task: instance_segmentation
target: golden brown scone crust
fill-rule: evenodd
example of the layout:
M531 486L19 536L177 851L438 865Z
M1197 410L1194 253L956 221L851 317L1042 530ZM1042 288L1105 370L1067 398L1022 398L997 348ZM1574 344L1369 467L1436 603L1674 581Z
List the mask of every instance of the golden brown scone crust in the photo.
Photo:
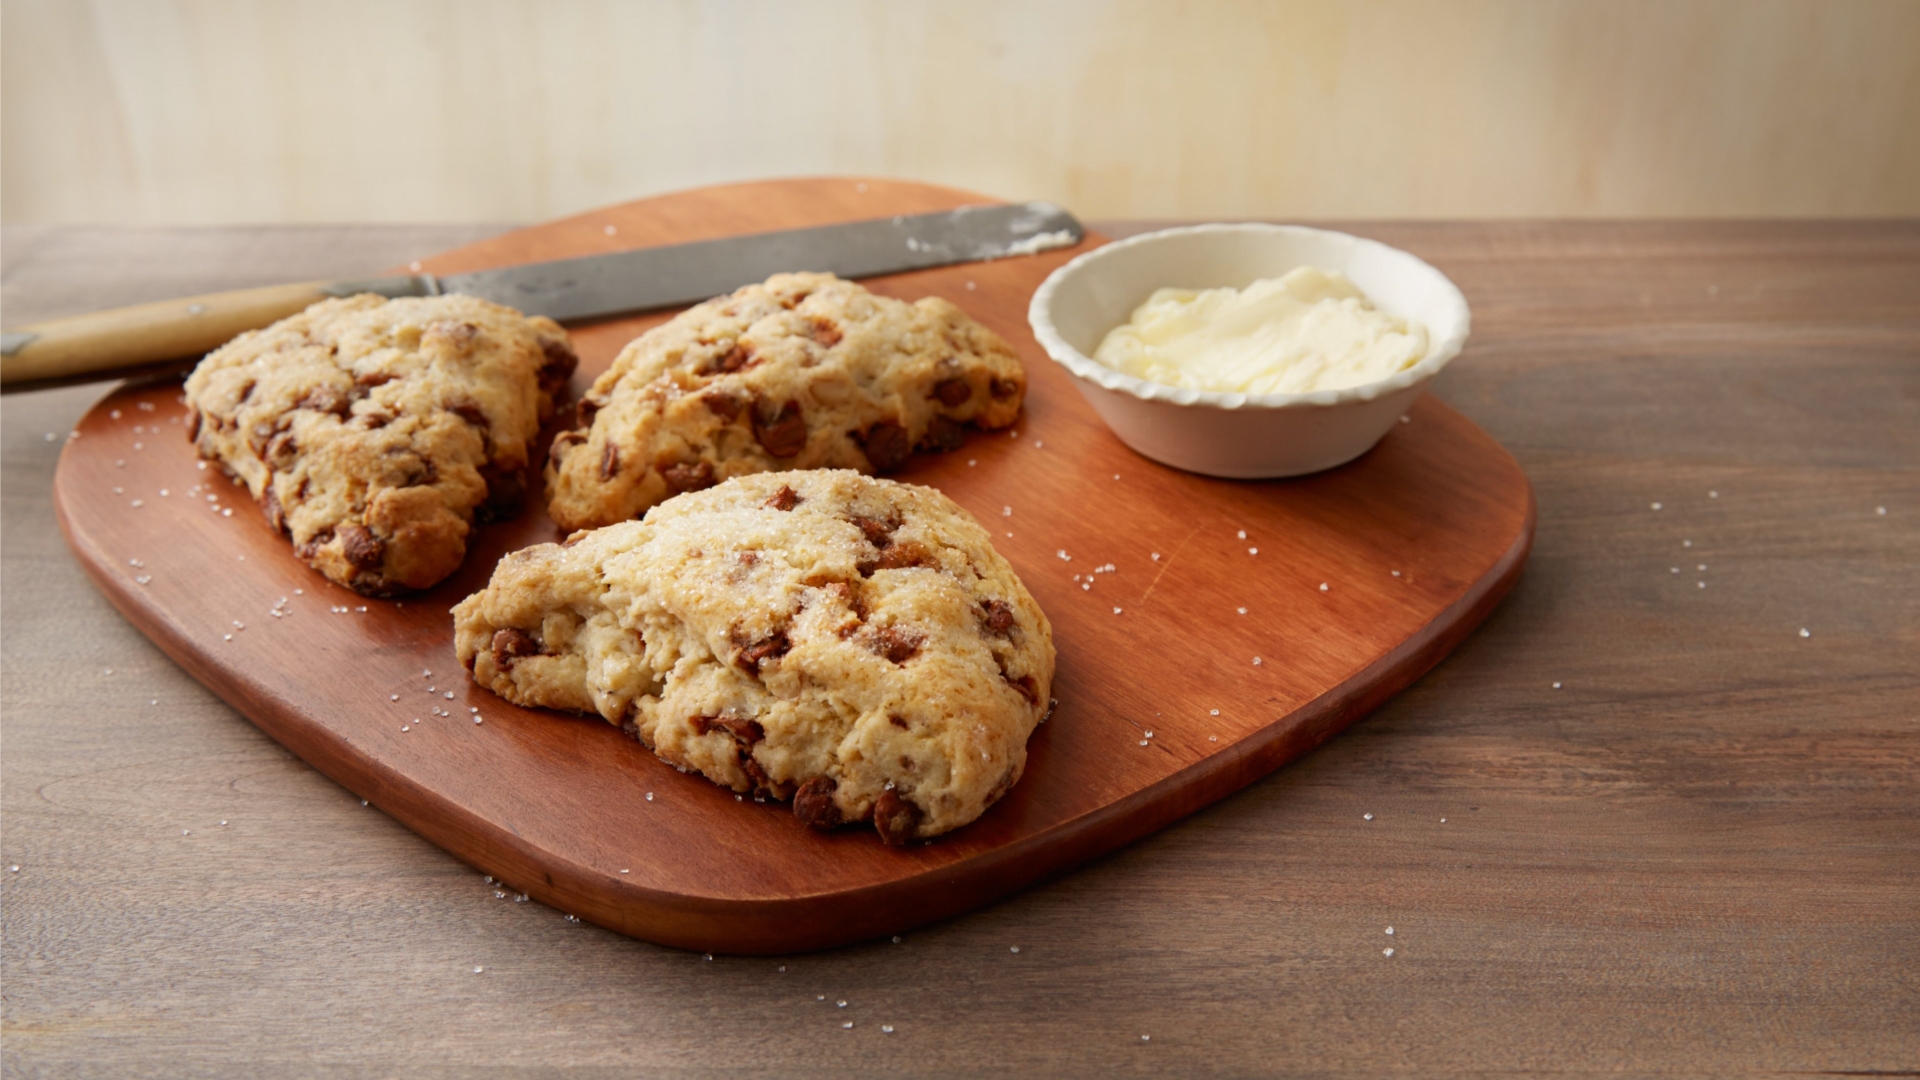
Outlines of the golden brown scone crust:
M879 295L829 274L791 272L696 306L628 344L580 402L580 428L556 437L546 469L550 516L565 529L589 528L632 519L666 498L738 476L778 470L844 467L873 475L895 469L915 448L949 450L961 444L964 424L986 429L1006 426L1018 416L1026 384L1025 369L1005 341L944 299L925 298L911 304Z
M889 844L934 836L974 820L1020 778L1029 736L1048 708L1055 658L1050 623L986 533L965 511L933 489L826 470L752 475L660 504L642 521L622 523L512 553L500 562L488 586L454 608L458 657L477 682L516 703L600 714L675 765L739 792L794 801L795 813L816 827L871 819Z
M247 332L205 357L186 382L190 434L200 453L245 483L276 529L289 534L298 555L329 578L371 596L431 587L459 567L473 520L517 513L533 441L577 362L565 331L552 321L464 295L399 299L364 295L321 302L260 331Z

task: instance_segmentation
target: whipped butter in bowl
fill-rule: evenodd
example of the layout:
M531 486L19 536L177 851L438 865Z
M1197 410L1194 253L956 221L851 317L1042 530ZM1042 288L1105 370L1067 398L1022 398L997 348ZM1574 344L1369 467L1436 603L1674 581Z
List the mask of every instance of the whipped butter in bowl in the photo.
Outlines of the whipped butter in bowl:
M1109 367L1151 382L1208 391L1268 394L1342 389L1378 381L1417 364L1429 352L1425 326L1381 311L1343 274L1300 266L1281 277L1256 280L1243 289L1158 289L1132 313L1131 320L1108 333L1092 357Z
M1076 386L1122 441L1147 457L1194 472L1236 478L1289 477L1330 468L1357 457L1380 440L1464 343L1471 323L1465 299L1447 277L1410 253L1347 234L1293 225L1200 225L1142 235L1090 251L1055 271L1033 296L1028 318L1042 347L1074 377Z

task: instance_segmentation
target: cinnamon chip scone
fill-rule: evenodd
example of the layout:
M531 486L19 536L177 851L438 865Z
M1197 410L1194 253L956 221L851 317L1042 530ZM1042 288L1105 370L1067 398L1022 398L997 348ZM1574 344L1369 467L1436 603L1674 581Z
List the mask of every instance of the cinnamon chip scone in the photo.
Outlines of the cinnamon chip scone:
M599 714L682 770L691 769L736 792L791 801L796 816L818 828L870 820L889 845L935 836L972 821L1017 782L1025 763L1027 739L1048 708L1055 656L1049 621L984 531L965 511L934 489L869 478L845 469L756 474L660 504L641 521L618 524L512 553L500 562L488 586L454 607L457 655L476 681L515 703Z
M632 519L666 498L750 473L825 467L881 474L901 465L915 448L948 451L961 445L964 424L988 429L1006 426L1018 416L1026 383L1024 368L1005 341L944 299L927 297L911 304L879 295L829 274L791 272L699 305L630 342L579 403L578 428L555 438L546 471L550 516L565 529L589 528Z
M322 302L259 331L247 332L205 357L186 382L190 434L199 452L245 483L275 528L289 535L299 556L328 577L372 596L433 586L461 564L472 522L517 513L534 438L578 361L565 331L552 321L464 295L395 299L362 295Z

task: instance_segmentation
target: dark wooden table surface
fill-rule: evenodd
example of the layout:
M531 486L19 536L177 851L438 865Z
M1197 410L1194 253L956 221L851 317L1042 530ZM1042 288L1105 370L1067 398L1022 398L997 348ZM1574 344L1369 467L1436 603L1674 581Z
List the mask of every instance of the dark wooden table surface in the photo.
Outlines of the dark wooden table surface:
M706 958L628 940L512 898L303 765L167 661L96 594L62 544L47 494L63 435L101 386L5 396L0 698L0 1068L7 1076L264 1075L1173 1075L1920 1074L1920 223L1904 223L1362 224L1350 227L1421 254L1454 277L1474 305L1475 335L1434 390L1510 447L1535 483L1541 517L1531 568L1503 608L1424 680L1312 756L1156 836L994 907L894 941L778 960ZM487 235L485 227L124 230L17 227L1 238L6 324L216 288L366 272Z

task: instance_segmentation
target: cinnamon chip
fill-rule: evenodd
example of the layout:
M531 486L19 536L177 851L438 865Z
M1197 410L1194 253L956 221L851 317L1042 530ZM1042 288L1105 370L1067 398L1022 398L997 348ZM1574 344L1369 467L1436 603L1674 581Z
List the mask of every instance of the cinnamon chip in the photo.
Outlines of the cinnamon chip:
M269 480L268 485L265 489L260 504L271 526L278 532L284 533L286 529L286 522L283 508Z
M730 422L737 418L743 406L741 400L723 390L711 389L701 395L701 401L715 414Z
M792 799L793 810L797 818L810 827L824 831L831 829L842 823L842 817L834 798L838 783L831 777L822 775L810 779L798 787Z
M320 549L333 541L336 531L331 527L318 530L305 542L296 544L295 549L297 555L303 559L310 560L316 557Z
M865 636L867 647L877 654L896 664L903 664L918 654L925 640L924 636L911 630L896 626L888 626L875 629Z
M821 346L830 348L840 342L843 337L841 329L829 319L818 316L812 316L809 323L809 336Z
M863 449L876 472L890 472L904 462L911 453L912 445L906 429L896 421L888 420L873 425L862 440Z
M697 735L704 735L715 730L725 730L737 743L749 747L764 739L764 730L761 724L752 719L715 716L696 716L689 719Z
M896 790L890 789L881 792L875 802L873 813L874 824L882 839L889 846L904 846L915 837L921 815L918 807L900 795Z
M747 776L757 797L773 792L773 784L769 775L756 759L752 756L750 749L744 746L738 746L736 750L738 765Z
M708 373L719 372L730 373L738 371L752 365L754 358L754 352L751 346L742 345L737 342L711 361L707 369Z
M538 655L544 651L541 643L532 636L516 628L504 628L495 632L490 641L490 647L496 667L504 670L510 668L514 660L522 657Z
M808 430L798 402L789 400L772 421L763 423L756 418L755 431L756 437L764 449L775 458L788 458L796 456L805 449L808 439Z
M784 632L776 632L770 636L742 649L735 662L750 672L757 673L762 666L770 662L776 662L788 652L791 647L788 637Z
M480 405L469 398L447 404L446 408L467 423L480 429L484 432L489 431L490 425L488 417Z
M363 569L373 569L380 566L384 557L385 543L364 525L347 525L339 528L338 534L342 542L343 553L350 563Z
M934 395L941 402L950 407L956 407L971 399L972 388L967 379L956 377L943 380L934 387Z
M1005 635L1012 629L1016 621L1011 605L1002 600L989 600L982 603L982 620L989 630L995 633Z
M285 467L297 453L298 448L292 432L284 431L272 438L266 445L264 456L270 465Z
M321 385L310 390L296 403L296 407L344 417L350 408L351 401L347 394L330 385Z
M861 516L854 516L848 519L860 529L868 541L877 547L883 548L891 544L891 536L895 526L878 520Z
M543 362L536 374L537 381L543 391L552 394L565 384L578 365L578 356L566 342L550 339L542 341Z
M683 463L670 466L662 470L662 475L669 487L677 493L703 490L714 485L716 481L713 466L705 461L689 464Z
M929 549L915 541L905 541L888 546L871 565L873 570L885 570L921 567L939 569L941 565Z

